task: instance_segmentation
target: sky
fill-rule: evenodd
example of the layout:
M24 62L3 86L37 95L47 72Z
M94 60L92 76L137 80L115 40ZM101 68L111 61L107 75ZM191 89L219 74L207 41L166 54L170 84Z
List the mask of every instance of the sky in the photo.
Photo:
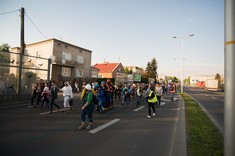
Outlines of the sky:
M7 43L12 47L20 46L20 15L19 8L24 7L26 12L25 21L25 44L33 43L52 38L58 39L92 51L92 65L106 61L113 63L121 62L125 66L137 66L145 69L148 62L155 58L158 63L157 71L159 75L175 76L180 78L181 72L183 72L184 77L196 75L214 75L217 73L224 75L224 0L49 0L0 0L0 45ZM187 36L194 34L191 38Z

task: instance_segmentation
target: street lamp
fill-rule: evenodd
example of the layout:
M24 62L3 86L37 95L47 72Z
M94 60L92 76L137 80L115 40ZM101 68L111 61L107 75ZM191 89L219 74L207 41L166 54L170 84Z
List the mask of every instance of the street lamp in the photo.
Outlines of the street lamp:
M194 34L191 34L187 36L179 39L181 39L181 58L182 62L181 67L181 93L183 93L183 84L184 86L183 81L183 75L184 61L184 50L183 52L184 48L184 42L183 44L184 39L186 39L194 36ZM175 39L179 38L177 36L173 36L172 38L177 38Z

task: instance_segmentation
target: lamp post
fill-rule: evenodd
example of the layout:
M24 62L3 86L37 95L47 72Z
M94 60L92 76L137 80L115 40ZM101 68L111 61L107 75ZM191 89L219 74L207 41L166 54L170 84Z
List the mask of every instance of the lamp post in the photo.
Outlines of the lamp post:
M184 39L186 39L194 36L194 34L191 34L187 36L179 39L181 39L181 62L182 60L181 65L181 93L183 93L183 84L184 86L183 81L183 73L184 69L183 71L184 65ZM179 37L176 36L174 36L172 37L177 39Z

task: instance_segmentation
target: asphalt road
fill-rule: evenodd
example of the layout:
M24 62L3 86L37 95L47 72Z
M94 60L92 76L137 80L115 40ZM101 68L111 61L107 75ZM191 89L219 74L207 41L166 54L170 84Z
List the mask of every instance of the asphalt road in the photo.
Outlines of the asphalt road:
M215 124L222 134L224 134L224 92L210 91L208 91L204 89L196 87L184 87L184 91L192 97L202 106L204 110Z
M177 155L182 156L186 155L185 137L184 118L184 108L182 100L178 97L175 102L171 102L169 95L165 96L163 100L164 105L156 109L156 116L147 120L147 103L143 100L137 109L135 105L136 101L132 99L129 105L122 106L119 100L114 102L114 108L110 109L103 113L94 112L94 127L90 130L85 129L81 130L77 129L80 124L80 118L81 102L76 94L74 101L74 109L65 113L59 112L55 112L51 114L45 113L49 110L46 106L43 111L36 108L27 109L27 103L14 104L9 107L5 104L0 110L0 121L1 125L0 132L1 137L0 144L0 155L3 156L51 156L62 156L66 155L73 156L120 156L153 156L151 155L166 156ZM61 96L56 103L62 104Z

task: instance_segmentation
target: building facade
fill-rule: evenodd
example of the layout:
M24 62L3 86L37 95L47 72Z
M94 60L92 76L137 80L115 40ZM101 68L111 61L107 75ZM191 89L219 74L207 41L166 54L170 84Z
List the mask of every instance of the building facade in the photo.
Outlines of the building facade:
M97 77L102 78L116 78L117 71L118 72L124 72L124 68L122 64L120 63L113 63L106 62L102 63L98 63L93 66L98 69L99 69L99 76Z
M142 68L135 66L125 66L123 67L128 69L128 71L132 71L132 73L139 74L143 74L144 70Z
M51 63L50 69L51 69L50 75L50 79L54 79L59 81L63 81L67 80L72 81L74 80L79 81L83 81L90 80L92 72L91 67L91 61L92 51L60 40L54 39L50 39L26 45L25 50L25 55L31 56L35 56L36 57L28 58L29 61L24 61L24 64L28 64L32 66L37 66L37 69L48 69L48 64L47 60L43 61L36 58L51 58L52 62ZM43 79L47 79L47 74L43 74L41 75L37 75L37 78ZM13 53L14 52L19 52L19 48L12 48ZM94 78L94 73L93 76Z

